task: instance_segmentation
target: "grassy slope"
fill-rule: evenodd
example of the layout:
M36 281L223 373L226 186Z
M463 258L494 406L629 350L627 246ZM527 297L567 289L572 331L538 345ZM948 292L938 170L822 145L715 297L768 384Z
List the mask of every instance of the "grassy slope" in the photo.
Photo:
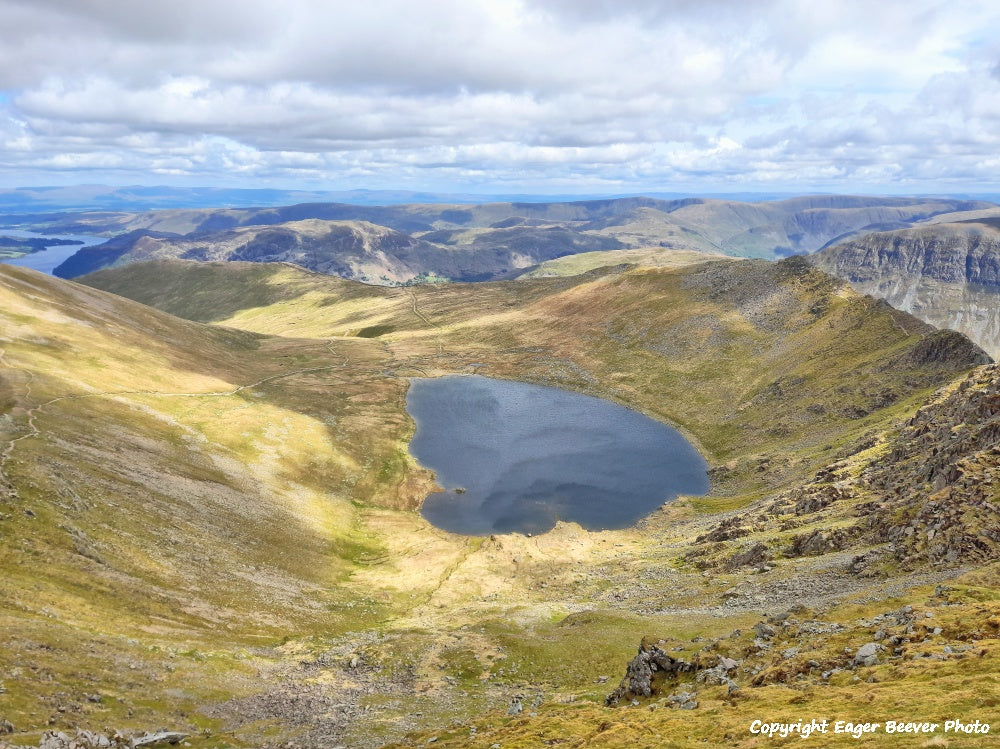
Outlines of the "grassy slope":
M800 260L776 265L758 262L709 263L676 271L642 269L598 271L582 276L470 285L450 284L397 289L362 286L284 266L164 264L152 269L127 268L90 275L85 282L126 293L141 301L178 314L267 334L322 336L378 333L411 372L466 371L473 362L481 373L558 385L611 398L684 428L722 470L716 487L725 489L727 479L753 472L748 484L737 482L729 493L756 490L782 479L790 464L805 460L816 466L886 415L862 416L901 399L915 404L928 388L950 377L948 369L894 367L928 330L925 325L850 291L847 285L810 270ZM757 469L772 453L781 455L766 470Z
M922 338L924 327L798 264L747 263L715 263L676 271L637 269L520 282L393 289L367 287L282 266L165 263L125 268L86 279L191 318L244 329L256 335L183 323L126 302L19 270L4 273L10 306L29 333L4 343L10 433L24 434L35 396L118 389L218 393L295 368L329 367L232 395L201 399L140 395L63 400L35 415L45 436L16 442L7 469L19 495L8 512L4 570L19 567L26 539L44 580L36 603L31 575L13 576L4 615L18 634L1 655L18 670L0 704L17 726L41 726L50 713L59 725L206 725L228 730L207 744L254 742L274 731L299 732L307 743L363 745L419 726L442 725L536 688L570 706L545 708L553 723L530 725L490 717L483 726L525 746L537 745L542 730L576 736L630 719L636 731L655 735L654 727L597 705L610 686L593 684L596 674L616 675L642 635L719 637L754 624L761 605L723 607L723 595L746 574L719 570L705 578L685 560L695 537L723 517L716 514L800 481L825 462L912 409L929 389L953 376L964 363L907 365L906 356ZM593 534L566 525L540 538L463 539L433 530L414 514L393 509L417 494L426 480L405 456L404 376L472 370L560 386L610 397L680 426L699 443L714 466L714 495L676 503L632 530ZM760 582L796 600L831 602L868 584L841 580L843 560L782 560ZM309 696L372 708L341 726L327 708L262 710L260 703L286 705L289 683L304 706ZM78 317L77 305L110 310L82 339L51 319L52 297L65 298L63 318ZM99 487L78 519L60 474L74 487ZM718 736L716 712L696 710L694 736ZM104 565L75 550L70 524L85 533ZM133 705L137 669L157 702ZM820 591L780 587L815 577L835 581ZM125 699L89 704L82 694L97 688ZM53 372L45 390L28 390L29 373ZM52 711L59 698L82 707L70 716ZM236 696L206 718L195 707ZM795 697L775 685L777 703ZM202 495L214 504L195 516ZM857 692L847 687L837 711Z
M676 268L717 259L727 259L728 256L699 251L669 249L661 247L580 253L546 261L518 277L522 279L579 275L603 267L608 267L623 264L632 264L650 268Z
M160 693L173 683L180 693L151 712L112 701L93 706L78 696L90 673L100 673L94 684L105 690L143 678L163 679L167 653L277 641L289 631L353 627L378 613L382 605L357 590L346 594L341 584L359 561L383 552L359 531L355 500L406 506L418 496L400 488L397 466L410 426L400 411L405 384L381 373L389 358L376 342L273 339L185 322L131 302L6 265L0 269L4 403L3 472L12 489L0 505L3 630L19 634L0 645L5 677L4 712L18 724L44 725L59 691L99 720L117 721L133 710L157 724L178 705L189 707L223 685L212 680L212 667L194 669L203 675L182 684L168 675ZM139 659L141 674L129 674L128 651ZM355 608L342 616L330 617L347 599ZM229 656L223 672L245 670ZM55 672L55 682L37 676ZM107 659L117 646L125 652Z

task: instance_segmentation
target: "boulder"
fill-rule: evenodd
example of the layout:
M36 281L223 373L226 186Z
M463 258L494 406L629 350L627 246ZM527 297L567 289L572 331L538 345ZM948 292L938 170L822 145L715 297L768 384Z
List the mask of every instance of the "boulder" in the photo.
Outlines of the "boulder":
M513 716L521 714L523 711L523 705L520 697L516 696L511 699L511 701L506 714Z
M768 640L775 635L775 629L770 625L764 622L760 622L754 626L754 632L757 638L764 640Z
M853 666L873 666L878 664L878 653L885 648L877 643L872 642L866 644L859 648L853 659Z

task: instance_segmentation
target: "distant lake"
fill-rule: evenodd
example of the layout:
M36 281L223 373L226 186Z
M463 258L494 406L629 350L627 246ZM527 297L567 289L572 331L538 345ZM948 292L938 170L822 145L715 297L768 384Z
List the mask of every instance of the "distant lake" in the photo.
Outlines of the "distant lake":
M475 376L450 376L432 379L412 378L406 403L417 427L409 451L425 467L435 471L438 484L446 490L428 495L420 512L436 527L467 536L514 532L540 534L553 528L557 520L576 522L590 531L627 527L680 494L701 495L709 490L706 461L678 431L617 404L564 390Z
M77 240L83 244L65 245L55 245L41 251L28 254L21 257L12 259L0 258L0 262L12 265L31 268L49 274L63 262L84 247L100 244L106 242L108 238L89 235L70 235L39 233L0 227L0 236L20 238L37 238L42 237L63 240Z

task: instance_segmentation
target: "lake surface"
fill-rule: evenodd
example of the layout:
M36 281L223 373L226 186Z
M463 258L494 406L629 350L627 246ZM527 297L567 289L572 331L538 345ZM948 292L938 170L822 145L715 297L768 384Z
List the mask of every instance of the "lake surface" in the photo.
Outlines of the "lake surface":
M51 275L53 270L83 247L99 244L106 242L108 238L88 235L41 234L33 232L0 227L0 236L23 238L33 238L42 237L58 239L79 241L83 244L67 245L55 245L41 251L32 253L13 259L0 259L3 263L31 268Z
M442 491L429 494L420 511L431 524L448 531L468 535L516 532L536 534L550 530L558 520L577 522L589 531L627 527L680 494L701 495L709 490L706 461L679 432L643 415L610 402L559 389L473 376L451 376L429 379L412 378L406 406L417 426L409 451L425 467L435 471Z

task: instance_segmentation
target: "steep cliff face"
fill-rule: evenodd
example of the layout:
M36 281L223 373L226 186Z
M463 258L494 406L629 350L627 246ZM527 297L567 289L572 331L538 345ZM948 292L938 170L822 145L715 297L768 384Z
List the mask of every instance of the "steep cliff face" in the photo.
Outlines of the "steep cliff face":
M995 357L1000 354L1000 228L995 221L986 219L874 233L825 249L811 257L817 266L850 282L857 290L877 297L938 327L951 328L964 333Z

